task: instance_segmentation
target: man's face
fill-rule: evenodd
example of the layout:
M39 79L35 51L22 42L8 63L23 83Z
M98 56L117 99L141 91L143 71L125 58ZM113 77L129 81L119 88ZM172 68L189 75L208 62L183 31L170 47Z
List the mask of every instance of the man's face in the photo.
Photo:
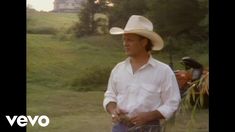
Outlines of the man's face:
M125 51L125 53L129 56L133 57L144 52L146 52L145 47L147 44L147 39L135 34L124 34L123 37L123 43Z

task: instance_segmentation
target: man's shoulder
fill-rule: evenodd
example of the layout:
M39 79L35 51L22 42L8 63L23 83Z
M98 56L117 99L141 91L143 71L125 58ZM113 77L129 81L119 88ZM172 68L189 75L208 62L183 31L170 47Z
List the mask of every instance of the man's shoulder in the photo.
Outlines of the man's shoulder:
M124 60L118 63L114 66L113 71L114 71L122 67L126 64L126 60Z
M171 69L169 65L163 62L158 60L159 59L152 58L152 63L158 67L166 69Z
M165 74L174 74L174 73L171 67L167 64L163 62L153 58L152 62L155 66L156 70L159 71L163 72Z
M125 65L126 61L127 60L124 60L116 64L117 68L119 66L121 66Z

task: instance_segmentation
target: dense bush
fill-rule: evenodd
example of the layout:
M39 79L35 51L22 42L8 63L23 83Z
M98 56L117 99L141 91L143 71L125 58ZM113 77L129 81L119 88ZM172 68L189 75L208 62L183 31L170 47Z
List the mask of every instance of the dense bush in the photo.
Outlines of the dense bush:
M52 27L30 27L32 28L27 28L27 33L36 34L55 34L59 31L58 30Z
M74 89L80 91L100 90L102 91L106 89L104 88L100 88L100 86L102 86L107 85L110 73L112 69L111 67L91 66L93 67L87 68L86 67L86 72L81 77L77 78L74 79L71 84L72 89Z

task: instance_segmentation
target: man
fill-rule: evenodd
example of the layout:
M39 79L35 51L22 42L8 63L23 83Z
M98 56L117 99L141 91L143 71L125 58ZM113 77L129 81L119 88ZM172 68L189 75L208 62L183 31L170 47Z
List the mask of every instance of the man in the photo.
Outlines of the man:
M111 114L112 120L114 124L112 131L115 132L125 132L132 127L136 128L141 126L152 125L159 125L159 119L169 119L177 109L180 101L180 95L178 85L174 73L169 66L153 58L150 53L151 50L161 50L163 47L163 40L157 33L153 32L153 24L146 18L142 16L136 15L132 15L129 19L124 29L114 27L110 29L110 33L115 35L119 34L123 34L124 48L125 52L128 57L125 61L121 62L114 67L110 75L107 90L104 95L104 99L103 104L104 108L107 112Z

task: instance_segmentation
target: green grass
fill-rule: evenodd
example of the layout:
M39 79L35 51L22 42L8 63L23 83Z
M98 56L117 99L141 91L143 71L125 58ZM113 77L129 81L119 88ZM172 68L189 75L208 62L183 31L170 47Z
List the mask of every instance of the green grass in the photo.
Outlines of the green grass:
M102 104L103 92L76 92L68 90L55 90L38 85L29 85L30 89L28 89L27 94L27 114L32 116L37 115L47 115L50 120L50 124L45 128L36 125L33 127L29 124L27 130L30 132L77 132L77 131L82 132L96 132L98 128L101 132L109 131L111 126L110 119L107 113L105 113L103 109Z
M91 71L98 69L106 68L106 67L110 69L125 57L119 44L115 43L110 37L106 36L95 36L87 38L77 39L72 39L69 41L60 41L55 37L51 35L36 35L28 34L27 37L27 83L33 83L42 84L46 86L49 86L55 89L59 88L60 89L70 88L73 83Z
M95 92L97 91L89 92L76 92L69 90L54 90L41 85L33 85L31 84L27 87L30 87L27 92L27 114L32 116L37 115L47 115L50 120L50 124L45 128L36 125L33 127L29 124L26 131L31 132L84 132L110 132L111 128L111 120L109 115L104 111L102 106L103 96L103 92ZM187 112L185 113L179 113L176 117L175 124L171 123L168 123L166 132L189 132L189 124L191 112ZM196 117L195 123L191 126L192 132L208 132L208 110L201 110L197 112Z
M49 86L54 89L64 89L68 88L79 89L86 89L85 86L78 86L81 80L88 79L93 80L98 78L91 78L93 76L88 74L95 74L104 69L108 72L119 62L125 59L126 57L122 49L121 41L108 35L84 37L79 39L73 38L66 40L60 40L54 35L27 34L27 83L33 83L42 84L46 86ZM179 62L182 57L188 55L194 58L200 62L206 67L208 66L208 53L197 54L191 50L183 54L179 54L173 55L174 67L176 69L182 69L183 67ZM167 52L159 52L153 54L154 58L169 64L169 58ZM95 84L94 88L88 88L95 90L101 90L105 89L103 86ZM108 78L107 73L102 74L100 79L107 80Z
M57 13L39 12L27 12L27 27L28 29L32 28L43 27L52 27L56 29L65 29L71 26L74 22L78 21L78 17L76 13Z
M209 120L208 109L203 109L201 110L197 110L196 113L195 119L192 119L191 116L192 115L191 111L183 112L181 112L177 113L175 120L167 122L166 125L166 132L208 132L209 130Z

